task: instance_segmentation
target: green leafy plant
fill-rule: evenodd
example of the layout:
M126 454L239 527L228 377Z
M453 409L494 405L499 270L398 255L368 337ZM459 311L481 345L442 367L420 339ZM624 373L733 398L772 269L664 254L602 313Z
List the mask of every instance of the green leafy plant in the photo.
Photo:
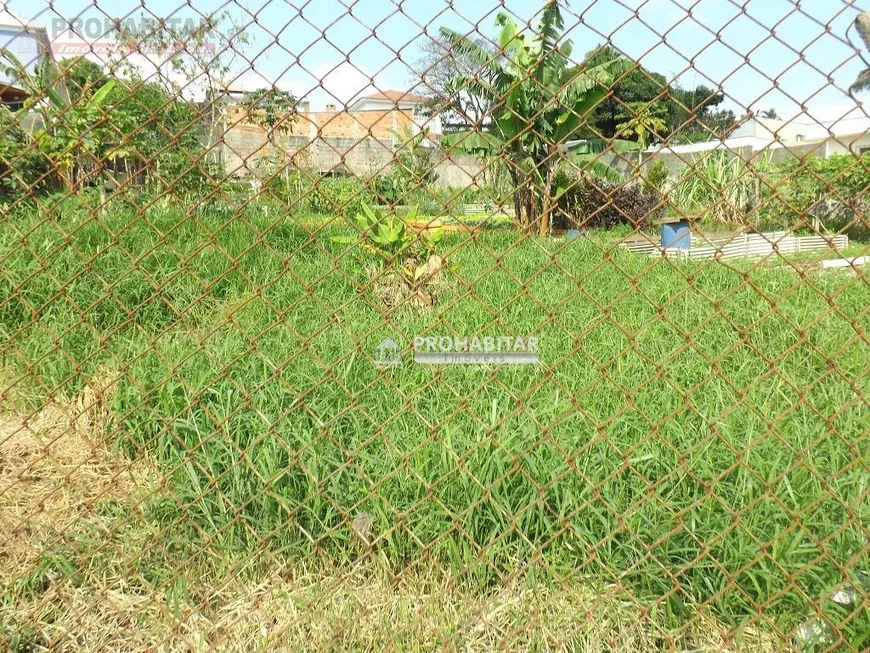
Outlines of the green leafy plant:
M394 164L386 174L378 176L374 181L374 191L381 201L394 205L419 200L419 195L426 195L426 189L438 180L438 176L434 169L430 149L422 145L428 136L429 130L425 129L414 135L409 126L405 124L400 131L393 130L392 135L397 147L394 157Z
M642 153L653 140L659 140L667 134L668 128L665 119L667 115L667 108L663 103L657 102L646 103L642 102L631 102L618 114L617 118L622 121L616 127L616 136L630 138L638 143L638 162L642 162Z
M0 195L15 199L22 198L46 186L50 179L51 162L38 148L30 135L21 126L18 118L4 106L0 106Z
M662 159L657 159L646 169L646 177L644 183L644 190L649 193L657 193L661 194L665 189L669 176L669 171L667 166Z
M109 134L109 99L117 83L110 79L92 94L80 96L75 103L71 103L64 76L58 66L50 61L41 62L32 71L9 50L3 48L0 52L0 63L6 75L17 80L17 84L27 92L28 98L16 115L22 117L31 112L39 116L39 127L32 131L26 131L27 148L39 148L51 163L53 170L60 178L67 190L74 190L100 170L112 140Z
M374 197L372 193L360 179L351 176L321 177L314 184L307 196L308 209L312 212L322 215L341 215L351 219L362 211L364 204L375 205Z
M393 132L393 137L399 145L395 155L396 169L401 176L409 182L409 186L414 187L433 184L439 178L434 169L430 149L422 145L430 133L427 127L414 135L408 125L403 125L401 130Z
M809 157L803 160L791 159L770 168L767 182L778 190L770 196L764 208L764 217L774 223L783 224L792 228L809 227L811 221L815 222L815 227L840 230L847 229L857 236L866 234L870 227L870 202L867 198L870 191L870 153L857 158L854 154L842 154L825 158Z
M391 213L386 215L380 210L364 204L355 219L359 232L357 237L334 237L333 241L341 243L351 243L359 245L363 251L374 258L380 267L387 267L387 274L378 276L384 281L379 288L379 294L392 305L409 299L419 306L431 305L433 301L432 293L425 288L444 267L444 259L435 252L436 247L443 237L443 228L435 223L418 235L409 227L409 223L414 223L418 214L418 206L413 206L407 216L403 218ZM399 279L402 287L397 290L390 282L393 274Z
M691 213L713 222L738 225L747 225L756 220L769 192L769 188L762 180L763 175L770 170L770 156L766 155L756 162L747 162L738 156L726 151L715 151L694 159L681 171L670 194L671 202L676 210L686 214Z
M563 38L564 20L557 0L547 0L540 14L539 24L533 33L524 34L506 13L499 13L495 22L500 29L499 43L504 55L495 57L475 40L446 28L441 28L441 35L459 53L477 60L491 82L482 82L478 75L458 76L453 84L456 89L492 100L491 120L473 130L449 135L444 141L450 147L488 156L501 156L507 164L514 184L514 202L517 219L522 229L545 233L550 229L555 195L554 179L566 142L576 137L593 109L603 100L616 80L630 69L629 61L619 58L596 65L573 65L570 58L574 48L571 41ZM571 156L579 165L597 160L596 154L605 148L597 143Z
M653 194L645 192L640 184L627 184L592 178L584 171L571 175L560 171L556 178L559 190L557 197L557 209L553 224L554 228L561 229L577 228L582 229L601 228L609 230L619 226L625 226L637 229L647 227L659 210L659 199Z
M414 240L404 220L393 214L384 215L381 211L363 204L361 212L356 215L356 222L362 235L361 244L365 250L377 256L385 262L391 262L399 255L410 248ZM411 219L416 216L416 207L413 206Z

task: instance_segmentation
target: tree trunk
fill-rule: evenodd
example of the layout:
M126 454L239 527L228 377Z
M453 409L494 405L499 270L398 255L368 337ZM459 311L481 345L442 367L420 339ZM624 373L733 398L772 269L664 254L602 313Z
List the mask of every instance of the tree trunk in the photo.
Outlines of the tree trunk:
M552 193L556 167L548 162L545 180L545 186L543 190L543 203L540 218L539 231L539 235L547 235L550 231L552 222L553 200Z

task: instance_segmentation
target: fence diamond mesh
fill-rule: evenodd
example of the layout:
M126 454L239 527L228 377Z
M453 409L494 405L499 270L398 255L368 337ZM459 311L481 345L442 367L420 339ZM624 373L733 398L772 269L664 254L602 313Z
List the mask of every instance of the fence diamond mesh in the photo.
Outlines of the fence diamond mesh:
M377 0L32 3L10 0L0 13L0 643L11 651L374 650L861 651L870 649L870 283L870 113L870 4L856 0L503 0L424 2Z

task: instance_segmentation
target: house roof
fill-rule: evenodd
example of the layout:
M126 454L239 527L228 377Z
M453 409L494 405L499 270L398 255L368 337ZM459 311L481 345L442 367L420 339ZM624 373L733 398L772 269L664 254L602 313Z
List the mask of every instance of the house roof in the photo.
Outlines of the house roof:
M726 140L714 140L689 144L662 147L656 146L648 148L647 152L667 152L675 154L689 154L720 149L736 149L748 146L755 150L776 149L798 145L808 145L834 139L839 140L858 137L870 132L870 117L861 106L843 107L825 107L809 112L800 114L788 120L776 119L767 119L748 116L741 122L741 126L757 122L763 129L759 130L736 130ZM794 136L799 133L800 139Z
M392 90L388 90L360 98L363 100L387 101L395 103L402 102L422 104L431 101L428 97L403 91Z
M0 9L0 28L14 28L36 30L45 30L45 26L40 22L33 20L28 20L20 16L14 12L2 6Z

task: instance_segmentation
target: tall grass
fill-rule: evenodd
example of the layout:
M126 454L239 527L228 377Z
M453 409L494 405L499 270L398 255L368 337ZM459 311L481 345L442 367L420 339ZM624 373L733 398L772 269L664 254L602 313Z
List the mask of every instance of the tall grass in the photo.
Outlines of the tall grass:
M695 158L681 171L670 192L670 199L675 208L685 214L695 214L711 222L733 225L750 225L757 216L758 208L770 191L763 180L763 175L770 167L770 156L765 156L757 161L749 162L729 152L714 151Z
M288 558L318 550L342 558L354 553L349 523L361 511L374 517L375 549L396 566L430 557L486 585L508 570L529 567L559 576L592 575L662 599L679 616L689 603L708 602L731 625L763 612L785 631L797 623L848 574L868 567L868 458L870 290L865 280L833 275L810 280L769 268L738 270L720 264L657 262L616 250L607 240L559 243L498 232L447 239L451 289L431 312L383 309L353 251L329 238L344 229L337 223L318 233L248 207L238 220L204 209L185 219L181 207L140 210L118 205L97 220L82 211L61 216L19 215L0 224L0 328L4 366L23 376L18 389L36 403L60 389L72 391L105 365L122 374L113 409L122 424L125 450L155 455L169 479L170 498L151 505L151 518L170 525L184 515L181 528L219 550L243 552L264 546ZM544 363L539 367L422 367L407 361L397 368L377 369L370 360L375 345L388 335L405 344L416 335L473 335L538 335ZM854 632L867 628L867 618L850 622Z

